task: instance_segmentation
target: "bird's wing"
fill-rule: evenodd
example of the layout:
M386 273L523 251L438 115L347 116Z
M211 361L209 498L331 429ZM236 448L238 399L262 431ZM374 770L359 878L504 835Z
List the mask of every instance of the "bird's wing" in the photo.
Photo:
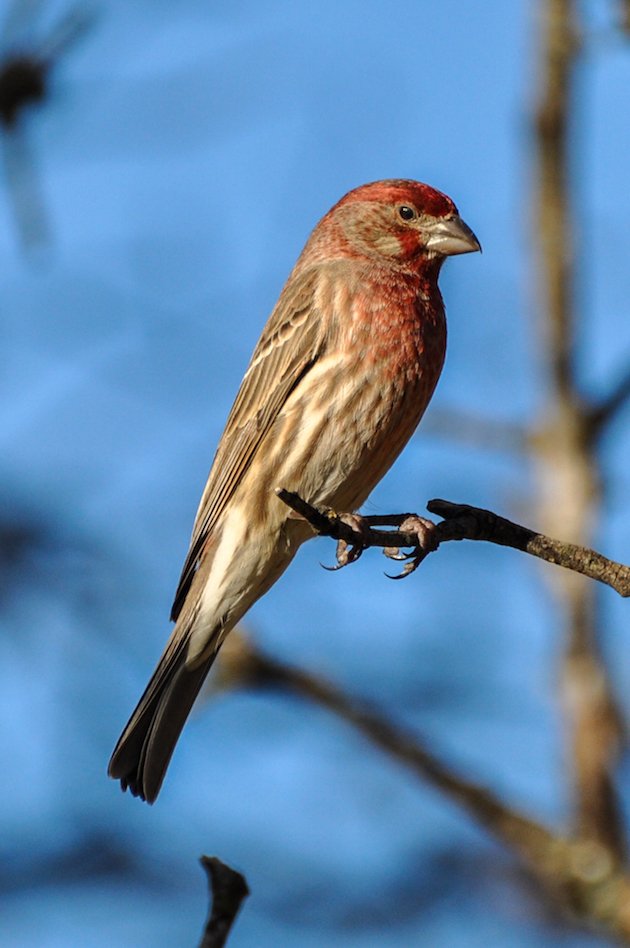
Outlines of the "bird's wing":
M324 339L321 319L315 305L317 271L312 269L292 277L285 287L256 347L227 421L197 513L190 545L172 607L171 618L176 621L182 608L207 541L264 439L290 394L314 365L321 353Z

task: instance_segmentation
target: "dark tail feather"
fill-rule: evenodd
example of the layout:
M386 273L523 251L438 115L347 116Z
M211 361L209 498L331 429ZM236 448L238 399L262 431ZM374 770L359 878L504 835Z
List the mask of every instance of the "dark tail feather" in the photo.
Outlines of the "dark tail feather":
M112 778L119 779L123 790L129 789L132 794L150 803L155 802L178 738L216 655L216 652L200 665L191 669L186 666L187 642L182 642L171 654L165 653L120 738L109 762L108 773Z

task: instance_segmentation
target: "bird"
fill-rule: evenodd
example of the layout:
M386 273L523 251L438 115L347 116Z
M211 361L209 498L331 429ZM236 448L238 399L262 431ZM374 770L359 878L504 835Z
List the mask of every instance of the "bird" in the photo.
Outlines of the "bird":
M446 257L481 250L479 241L448 196L427 184L407 179L385 179L362 185L343 196L313 229L260 336L226 422L200 502L171 613L175 625L163 653L112 754L107 771L124 789L152 804L157 797L177 741L203 683L228 633L281 576L303 542L316 535L311 526L282 503L275 492L278 486L297 493L310 503L350 512L358 510L398 456L420 422L441 374L446 350L446 318L437 276Z

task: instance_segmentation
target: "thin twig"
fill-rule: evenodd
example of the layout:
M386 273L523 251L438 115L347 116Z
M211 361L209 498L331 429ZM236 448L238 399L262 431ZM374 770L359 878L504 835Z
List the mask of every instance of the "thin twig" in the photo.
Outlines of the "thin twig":
M427 504L427 510L445 519L434 526L438 544L454 540L485 541L519 550L553 564L561 566L607 585L624 597L630 597L630 567L611 560L591 549L556 540L499 516L494 512L468 505L456 504L436 498ZM276 492L280 500L310 523L318 534L355 546L389 548L417 548L418 540L414 533L376 529L371 525L377 521L382 525L398 526L412 514L402 514L364 518L367 526L361 532L342 519L342 514L329 510L323 511L306 502L298 494L279 488Z
M216 857L210 857L204 855L199 860L207 875L211 901L211 906L199 948L221 948L226 942L230 931L243 900L250 894L245 878Z
M520 550L554 565L558 565L607 585L625 598L630 596L630 567L612 560L589 548L557 540L505 519L490 511L435 499L427 504L429 511L445 518L452 528L459 530L465 526L467 532L461 539L479 539ZM477 535L472 535L476 529Z

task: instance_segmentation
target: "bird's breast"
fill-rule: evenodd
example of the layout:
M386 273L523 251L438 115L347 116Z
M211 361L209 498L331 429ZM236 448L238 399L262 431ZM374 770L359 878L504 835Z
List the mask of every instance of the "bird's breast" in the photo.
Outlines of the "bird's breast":
M343 326L335 343L310 371L282 414L283 444L289 448L281 463L283 484L290 483L310 502L327 504L342 510L357 509L387 471L414 432L432 395L444 361L446 334L444 312L440 302L411 299L404 307L380 295L355 297L351 319Z
M293 391L278 416L262 450L257 455L243 487L262 516L271 506L280 519L287 516L272 492L276 486L296 491L311 503L332 506L341 511L357 509L388 470L414 432L426 408L439 377L444 359L446 339L445 316L439 292L424 294L406 286L404 294L389 286L375 289L373 282L357 289L331 280L318 295L318 311L332 315L328 320L329 333L324 350Z

